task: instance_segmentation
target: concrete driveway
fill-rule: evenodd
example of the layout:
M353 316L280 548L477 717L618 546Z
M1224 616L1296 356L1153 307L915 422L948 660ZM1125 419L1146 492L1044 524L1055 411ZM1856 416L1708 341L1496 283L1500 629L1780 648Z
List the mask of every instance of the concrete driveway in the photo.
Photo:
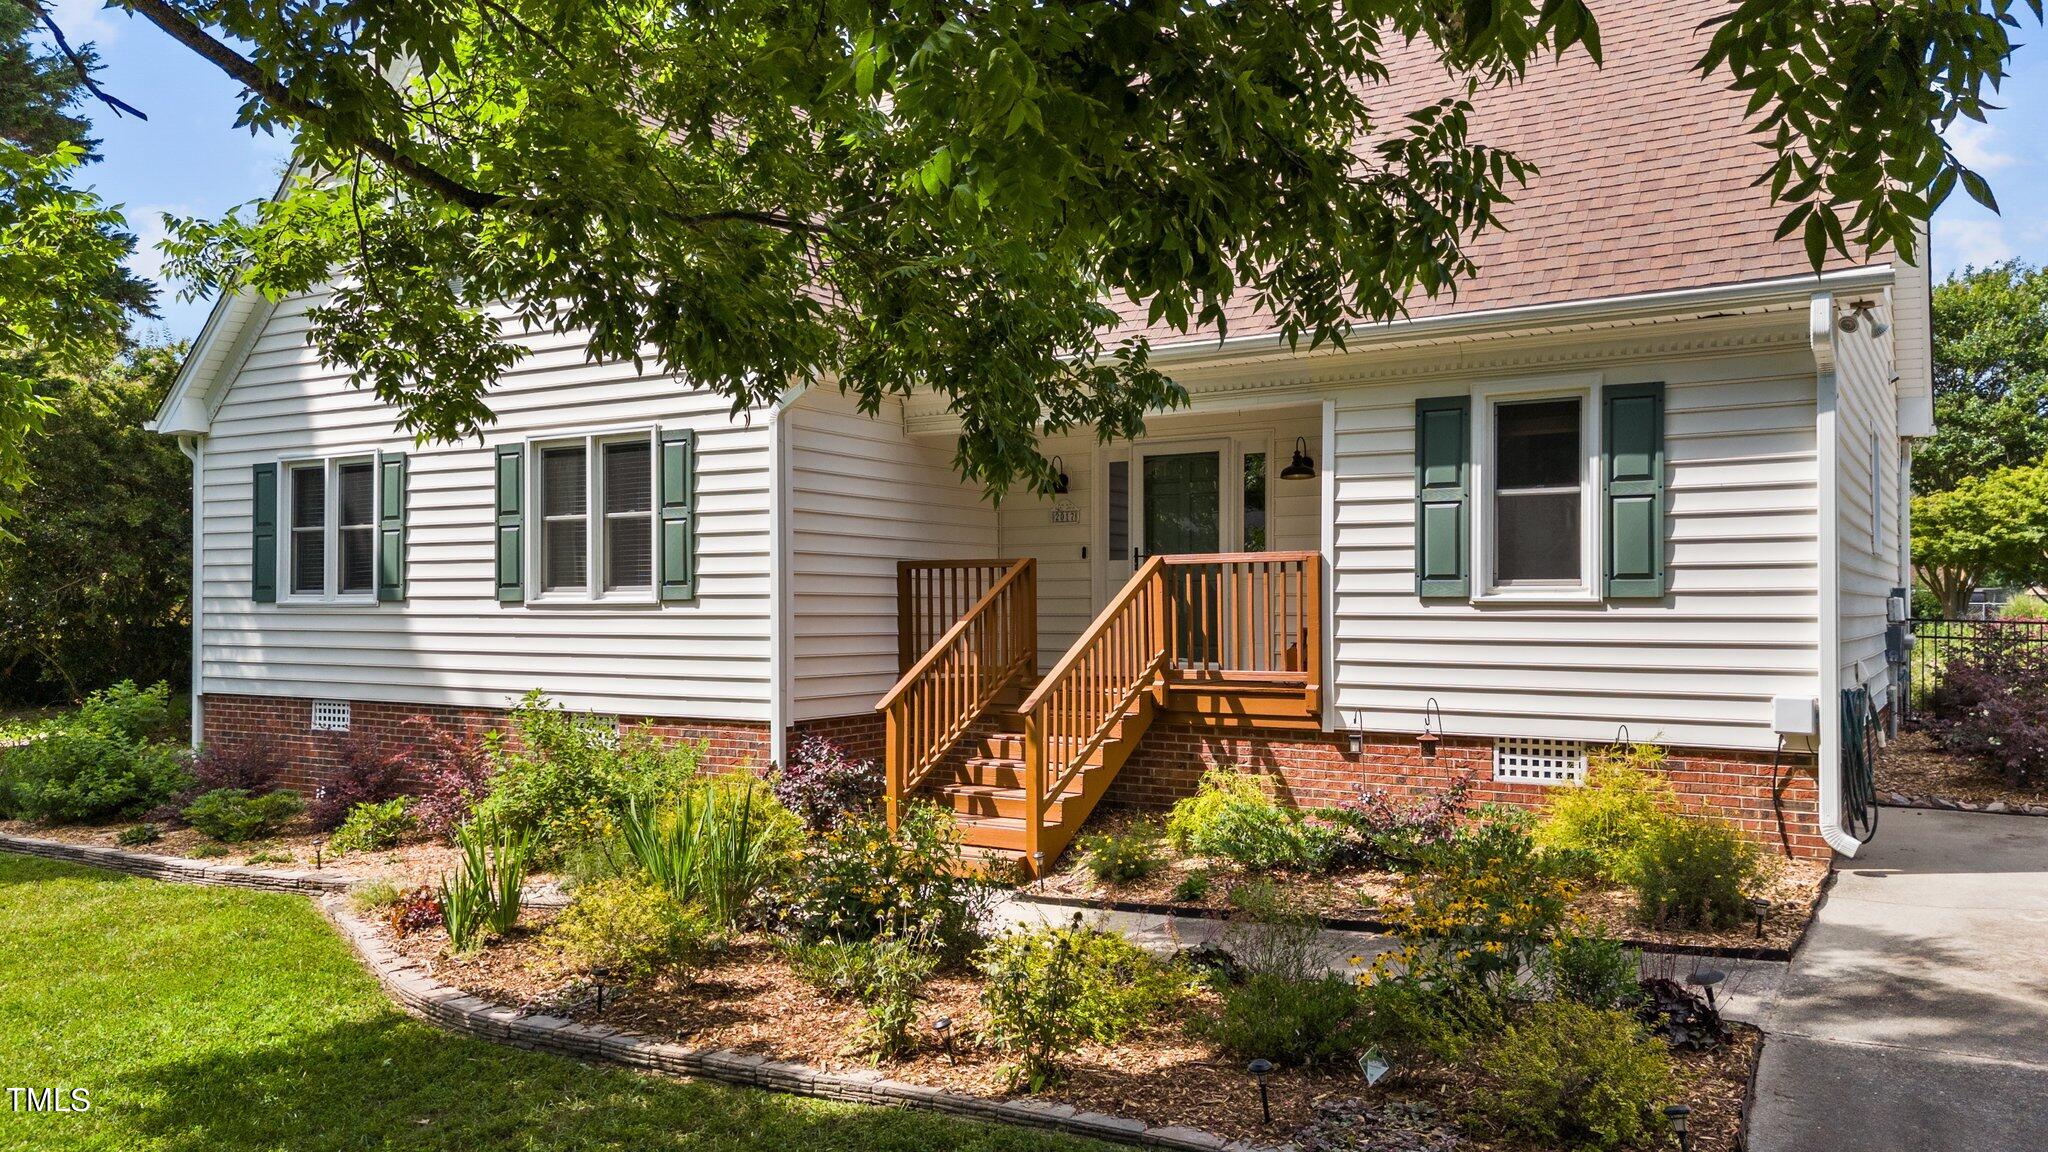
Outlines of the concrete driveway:
M1874 841L1841 871L1770 1012L1751 1124L1751 1152L1808 1152L1818 1149L1986 1152L2048 1148L2048 818L1887 808Z

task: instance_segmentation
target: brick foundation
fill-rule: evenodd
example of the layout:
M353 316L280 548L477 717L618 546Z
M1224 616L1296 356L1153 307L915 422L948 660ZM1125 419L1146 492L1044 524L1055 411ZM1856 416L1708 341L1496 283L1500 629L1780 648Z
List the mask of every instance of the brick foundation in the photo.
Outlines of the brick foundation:
M852 756L880 761L885 755L886 723L881 713L872 712L799 722L791 727L792 735L814 735L834 741Z
M423 719L458 730L466 728L480 732L509 726L508 710L374 701L350 701L351 729L348 733L312 731L310 699L268 696L208 694L202 700L202 742L234 744L267 737L288 762L280 780L285 786L309 793L331 777L338 766L341 748L351 739L369 738L401 745L417 745L420 733L415 721ZM707 741L712 763L721 766L747 764L760 769L770 761L769 726L755 723L619 717L620 729L646 733L668 741Z
M1475 801L1539 807L1551 792L1545 785L1493 782L1491 740L1445 737L1431 758L1424 760L1413 736L1368 733L1362 755L1351 756L1346 734L1306 733L1269 737L1222 733L1193 724L1155 723L1110 787L1104 804L1157 809L1194 792L1201 775L1210 767L1229 766L1273 776L1280 798L1301 807L1336 804L1357 797L1361 789L1384 788L1398 795L1419 796L1446 786L1461 774L1471 773ZM1741 751L1673 748L1666 766L1667 777L1686 805L1729 821L1757 840L1789 855L1823 860L1832 854L1818 830L1817 782L1811 754L1785 755L1774 773L1770 754Z

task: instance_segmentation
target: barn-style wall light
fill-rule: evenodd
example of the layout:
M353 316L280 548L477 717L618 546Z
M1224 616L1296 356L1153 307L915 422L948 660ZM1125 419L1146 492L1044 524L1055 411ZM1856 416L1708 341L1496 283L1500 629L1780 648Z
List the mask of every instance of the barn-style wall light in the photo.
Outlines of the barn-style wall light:
M1056 478L1053 488L1054 495L1067 495L1070 491L1070 479L1064 468L1063 458L1059 456L1054 456L1052 466L1056 474Z
M1312 456L1308 453L1305 436L1297 436L1297 444L1290 463L1279 474L1281 479L1304 479L1316 477L1315 462Z

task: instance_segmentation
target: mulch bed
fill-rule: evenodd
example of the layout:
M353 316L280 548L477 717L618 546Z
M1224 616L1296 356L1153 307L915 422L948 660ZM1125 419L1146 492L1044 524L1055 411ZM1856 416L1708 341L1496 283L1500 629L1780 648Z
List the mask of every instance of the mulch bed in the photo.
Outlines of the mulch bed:
M600 1012L587 977L567 966L546 942L545 927L554 912L529 909L515 934L468 956L453 955L438 927L395 939L396 948L440 980L496 1003L609 1025L695 1047L730 1049L842 1071L870 1066L858 1047L860 1006L822 995L793 976L772 939L744 935L692 979L611 992ZM1261 1122L1256 1091L1242 1064L1173 1021L1113 1048L1090 1044L1068 1061L1069 1076L1037 1098L1157 1124L1178 1124L1261 1144L1288 1143L1321 1119L1314 1130L1328 1135L1332 1116L1404 1103L1447 1128L1481 1086L1441 1069L1398 1072L1370 1089L1356 1067L1277 1071L1268 1079L1274 1122ZM921 1045L916 1054L881 1065L891 1078L996 1100L1017 1097L1006 1086L1002 1058L976 1042L984 1021L976 979L952 973L932 980L920 1004ZM1675 1053L1681 1083L1694 1110L1695 1148L1708 1152L1733 1150L1759 1035L1739 1027L1734 1042L1714 1054ZM1455 1143L1416 1146L1480 1150L1514 1147L1457 1131ZM936 1044L928 1024L944 1015L955 1023L950 1054ZM1198 1016L1214 999L1203 992L1181 1018Z
M1944 751L1925 730L1908 730L1892 741L1878 758L1875 781L1881 798L1895 804L2019 811L2038 809L2037 814L2048 814L2048 783L2032 789L2012 786L2001 776L1969 759Z
M1635 910L1633 894L1624 889L1608 887L1590 889L1574 902L1574 909L1607 934L1642 945L1689 948L1790 950L1796 946L1816 911L1831 865L1824 861L1766 857L1769 870L1761 895L1772 902L1760 936L1753 922L1720 931L1659 929L1643 925ZM1179 857L1162 841L1160 846L1167 867L1147 879L1112 885L1097 881L1084 865L1085 851L1078 845L1065 854L1035 893L1100 903L1128 902L1167 906L1196 913L1221 914L1229 908L1230 889L1249 877L1226 862ZM1397 877L1387 872L1361 871L1322 876L1285 873L1260 874L1282 881L1288 895L1326 919L1379 924L1400 898ZM1119 832L1152 817L1130 812L1109 812L1096 815L1089 832ZM1206 870L1212 876L1207 891L1197 900L1174 901L1174 890L1189 873Z
M285 869L312 869L316 864L315 839L325 840L331 835L313 831L301 818L274 837L238 844L222 844L191 828L163 827L158 840L124 849L138 853ZM390 849L337 856L323 849L319 855L322 869L366 880L385 880L403 887L432 886L443 873L459 867L460 853L447 844L419 842ZM44 826L24 821L0 821L0 831L75 844L118 846L118 834L138 821L99 826L71 825ZM537 883L551 878L535 876Z

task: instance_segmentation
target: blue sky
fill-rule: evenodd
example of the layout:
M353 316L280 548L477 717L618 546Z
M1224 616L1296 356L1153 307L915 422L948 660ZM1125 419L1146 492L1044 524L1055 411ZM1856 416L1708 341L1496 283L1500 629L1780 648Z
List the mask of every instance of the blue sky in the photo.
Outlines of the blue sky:
M89 171L89 180L106 199L122 204L143 242L133 264L138 273L155 278L160 270L152 245L161 236L160 213L208 215L273 192L289 150L283 139L257 136L233 127L238 88L220 73L146 23L120 12L100 9L98 0L55 0L54 12L70 40L96 42L106 66L101 78L107 90L146 112L148 121L115 118L96 105L91 110L106 160ZM2001 95L2005 108L1988 126L1964 123L1950 136L1959 155L1990 178L2004 213L1995 216L1957 193L1935 218L1932 267L1938 280L1960 267L2018 257L2034 263L2048 263L2048 28L2023 27L2012 74ZM168 289L162 299L163 320L144 326L147 334L190 339L205 319L206 302L180 303Z

